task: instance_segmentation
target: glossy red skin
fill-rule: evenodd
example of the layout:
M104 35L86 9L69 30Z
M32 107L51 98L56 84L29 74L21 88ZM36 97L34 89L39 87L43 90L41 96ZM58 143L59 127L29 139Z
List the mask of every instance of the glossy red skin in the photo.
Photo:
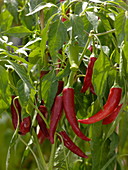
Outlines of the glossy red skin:
M58 80L58 90L56 96L58 96L63 90L64 85L64 81L60 80L59 82Z
M31 119L29 115L28 117L24 118L20 125L20 132L18 132L22 135L24 135L29 132L30 132L31 123Z
M46 138L49 138L49 134L48 130L44 121L38 113L36 117L36 118L40 128L42 132ZM40 105L38 109L39 109L42 114L46 117L47 113L47 110L45 106L41 105Z
M102 120L111 114L113 110L117 107L119 103L121 98L122 90L121 88L116 88L114 87L110 89L109 95L105 105L103 107L103 111L102 109L94 115L89 118L85 119L81 120L83 119L79 119L78 122L85 124L91 124L99 121Z
M86 91L91 85L91 83L93 71L94 64L97 59L96 57L90 57L90 59L87 70L86 69L86 74L84 78L84 82L81 90L82 93L86 92Z
M74 89L72 88L64 88L63 93L63 103L64 109L66 116L67 119L76 135L82 139L86 141L90 141L92 139L90 139L83 134L78 126L78 122L77 122L75 110L74 97Z
M120 111L123 104L119 104L109 116L104 119L103 120L102 124L105 125L112 123L117 117Z
M12 96L11 110L12 119L12 123L15 130L17 128L18 120L18 116L15 108L13 104L13 99L17 96ZM21 107L19 102L18 99L15 99L14 103L18 111L19 115L19 124L21 121Z
M71 151L77 155L84 158L88 158L87 154L86 156L85 153L72 141L65 131L62 131L58 133L62 136L65 147L66 147Z
M55 99L54 105L53 105L51 113L50 126L50 133L49 131L50 135L50 140L53 145L54 141L54 135L59 121L62 115L63 107L63 101L62 96L57 96Z

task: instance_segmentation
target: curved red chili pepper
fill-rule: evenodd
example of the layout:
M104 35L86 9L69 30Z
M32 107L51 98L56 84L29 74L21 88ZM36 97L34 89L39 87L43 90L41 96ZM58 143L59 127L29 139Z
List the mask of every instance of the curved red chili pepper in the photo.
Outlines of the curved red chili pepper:
M87 154L86 156L85 153L72 141L65 131L62 131L58 133L62 136L64 144L68 149L77 155L84 158L88 158Z
M19 134L24 135L29 132L30 132L31 123L31 119L29 115L28 117L24 118L20 125L20 129Z
M120 111L123 104L119 104L109 116L104 119L103 120L102 124L105 125L112 123L116 118L118 115Z
M14 104L13 105L13 99L17 96L12 96L11 108L12 122L14 129L18 128L17 127L18 121L18 115L16 115L19 114L19 124L21 121L21 107L19 102L18 99L15 99L14 103ZM19 113L17 113L15 107L16 107L18 112ZM14 108L14 105L15 103L15 106Z
M55 99L54 105L53 105L51 113L50 126L50 140L53 145L54 142L54 136L57 126L58 123L62 115L63 107L63 101L62 96L57 96Z
M64 88L63 93L63 101L64 109L66 116L66 117L70 124L73 130L77 136L84 140L88 141L92 140L90 139L83 134L78 126L78 122L77 122L75 110L74 97L74 89L72 88Z
M44 121L38 113L36 117L36 118L42 132L46 138L49 138L49 134L48 130ZM41 105L40 105L38 109L39 109L42 114L46 117L47 112L47 108L45 106Z
M86 91L91 85L91 83L93 71L94 64L97 59L96 57L90 57L90 59L87 70L86 69L86 74L84 78L84 82L81 90L82 93L86 92Z
M120 88L116 88L114 87L110 89L109 95L106 103L103 107L103 109L102 109L94 115L89 118L81 120L80 118L78 121L79 122L85 124L89 124L97 122L104 119L105 118L111 114L113 110L117 107L120 101L121 97L122 89Z

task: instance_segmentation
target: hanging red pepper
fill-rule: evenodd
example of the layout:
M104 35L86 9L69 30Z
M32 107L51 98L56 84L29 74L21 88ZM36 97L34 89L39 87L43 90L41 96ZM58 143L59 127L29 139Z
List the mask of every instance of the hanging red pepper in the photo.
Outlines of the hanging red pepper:
M54 136L57 126L58 123L62 115L63 107L63 103L62 96L57 96L55 99L55 101L53 105L51 113L50 126L50 140L53 145L54 142Z
M96 57L90 57L90 59L87 70L86 69L86 74L84 78L84 83L81 90L82 93L86 92L87 89L91 86L92 82L90 81L92 81L92 77L94 64L97 59Z
M103 120L102 124L105 125L112 123L116 118L118 115L120 111L123 104L119 104L109 116L104 119Z
M62 92L64 85L64 81L60 80L59 82L58 80L58 90L56 96L57 96Z
M61 132L58 133L62 136L64 144L65 148L66 147L71 151L77 155L84 158L88 158L87 154L86 156L85 153L72 141L65 131L61 131Z
M74 89L72 88L64 88L63 93L63 101L64 109L66 116L66 117L70 124L73 130L77 136L84 140L88 141L92 140L90 139L83 134L78 126L78 122L77 122L75 110L74 97Z
M19 134L24 135L29 132L30 132L31 123L31 119L29 115L28 117L24 118L20 125L20 129Z
M18 128L17 127L18 121L18 116L19 116L19 124L21 121L21 107L19 102L18 99L15 99L14 103L13 105L13 101L16 96L12 96L11 108L12 122L14 129ZM16 107L16 109L14 108ZM17 111L15 110L17 109ZM20 114L18 115L16 114ZM14 106L15 104L15 107ZM18 111L18 113L17 112Z
M120 101L122 92L122 89L118 87L112 87L110 90L108 98L106 103L103 107L103 109L102 109L94 115L89 118L81 120L80 118L78 121L79 122L85 124L89 124L97 122L104 119L105 118L111 114L113 110L117 107Z
M46 138L49 138L49 134L48 130L44 121L38 113L36 118L42 132ZM45 106L41 105L40 105L38 109L39 109L42 114L46 117L47 112L47 108Z

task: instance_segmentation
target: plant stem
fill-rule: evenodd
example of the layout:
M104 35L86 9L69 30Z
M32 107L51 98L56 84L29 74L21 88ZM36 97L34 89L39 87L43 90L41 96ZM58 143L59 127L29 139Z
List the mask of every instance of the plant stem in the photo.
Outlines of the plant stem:
M84 54L85 54L87 49L90 42L90 38L92 37L89 37L86 43L84 48L80 57L80 59L79 66L84 56Z
M38 106L34 105L30 100L29 102L32 106L39 114L44 121L47 127L48 129L49 127L49 126L45 118L38 108L36 107Z
M67 83L66 87L72 87L74 82L74 76L75 78L76 71L71 71L68 79L68 83Z
M41 150L40 145L38 141L38 139L34 129L32 129L32 132L34 139L37 149L40 160L41 163L43 168L45 168L42 170L47 170L47 165L45 161L44 157Z
M56 147L56 136L55 134L54 143L52 146L50 158L49 165L49 169L47 170L53 170L54 163L54 159Z
M68 161L66 155L64 143L62 136L58 133L57 134L61 139L63 148L64 156L66 164L66 170L69 170Z
M28 144L19 136L20 141L27 147L28 147L29 151L30 150L34 157L37 164L39 170L41 170L38 160L34 152Z

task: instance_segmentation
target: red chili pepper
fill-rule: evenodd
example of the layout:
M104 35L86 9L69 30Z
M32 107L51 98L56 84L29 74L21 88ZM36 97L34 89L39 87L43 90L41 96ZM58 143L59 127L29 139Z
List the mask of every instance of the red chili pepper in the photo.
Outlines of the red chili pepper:
M122 90L123 89L119 88L112 87L110 90L108 98L106 103L103 107L103 109L102 109L94 115L89 118L81 120L79 118L78 122L85 124L89 124L97 122L104 119L105 118L111 114L113 110L117 107L120 101L121 97Z
M37 114L36 118L40 127L40 128L42 132L46 138L49 138L49 134L48 130L44 121L39 114ZM38 109L39 109L42 114L46 117L47 112L47 108L45 106L41 105L40 105Z
M44 70L40 72L40 78L41 78L49 72L50 71L44 71Z
M90 57L90 59L87 70L86 71L86 76L84 78L84 83L81 90L82 93L86 92L86 91L91 85L91 83L93 71L94 64L97 59L96 57Z
M57 96L62 92L64 85L64 81L60 80L59 82L58 80L58 90L56 96Z
M119 104L109 116L104 119L103 120L102 124L105 125L112 123L116 118L118 115L120 111L123 104Z
M72 88L64 88L63 93L63 101L64 109L66 116L66 117L70 124L73 130L77 136L84 140L88 141L92 140L90 139L83 134L78 126L78 122L77 122L75 110L74 97L74 89Z
M24 118L20 125L20 129L19 134L24 135L29 132L30 132L31 123L31 119L29 115L28 117Z
M62 131L58 133L62 136L64 144L68 149L77 155L84 158L88 158L87 154L86 156L85 154L71 139L67 134L65 131Z
M91 44L90 47L88 49L92 54L93 48L93 46Z
M21 121L21 107L19 102L18 99L15 99L14 103L13 105L13 101L16 96L12 96L11 108L12 122L14 129L18 128L17 127L18 121L18 115L16 115L19 114L19 124ZM16 109L18 110L16 111L15 107L18 108ZM15 106L14 108L14 104ZM18 112L18 113L16 112L19 111Z
M63 101L62 96L57 96L55 99L54 105L53 105L51 113L50 126L50 140L53 145L54 142L54 136L57 126L58 123L62 115L63 107Z

